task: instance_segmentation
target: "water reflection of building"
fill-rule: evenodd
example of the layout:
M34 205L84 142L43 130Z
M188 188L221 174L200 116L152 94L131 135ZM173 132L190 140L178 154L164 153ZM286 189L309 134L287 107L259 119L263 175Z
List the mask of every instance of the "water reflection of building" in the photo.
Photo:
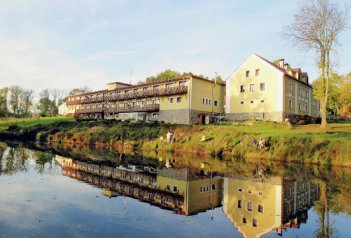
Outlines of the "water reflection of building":
M195 214L221 205L222 183L222 178L218 176L196 174L188 169L159 169L157 174L144 169L139 169L133 166L125 167L114 167L83 162L68 158L57 156L56 160L62 167L62 171L63 175L89 183L98 187L102 188L102 194L110 198L122 195L135 198L163 208L172 210L180 214L189 215Z
M245 237L260 237L272 231L276 231L280 236L285 228L298 228L300 224L307 222L307 212L313 202L319 198L319 187L309 181L297 181L289 180L279 177L274 177L266 179L241 177L231 178L224 178L224 189L223 210L226 215L233 223L243 235Z

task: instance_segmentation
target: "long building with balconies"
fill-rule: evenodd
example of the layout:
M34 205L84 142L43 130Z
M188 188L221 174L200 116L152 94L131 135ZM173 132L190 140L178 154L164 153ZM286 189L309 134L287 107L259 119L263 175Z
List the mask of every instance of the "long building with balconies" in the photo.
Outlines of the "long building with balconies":
M163 121L167 123L188 124L210 124L214 115L224 113L225 84L219 83L206 79L195 76L186 76L180 78L164 81L134 85L117 82L109 83L106 90L91 92L67 97L64 112L60 113L65 115L69 114L74 115L79 118L124 120L131 119L153 121L151 120Z

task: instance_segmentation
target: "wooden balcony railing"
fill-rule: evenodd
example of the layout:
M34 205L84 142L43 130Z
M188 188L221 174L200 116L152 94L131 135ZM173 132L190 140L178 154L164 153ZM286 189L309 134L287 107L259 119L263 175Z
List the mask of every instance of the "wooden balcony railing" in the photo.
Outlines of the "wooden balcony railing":
M106 108L105 111L105 113L114 113L131 112L150 112L159 111L159 104L154 104L150 105L146 105L142 106L142 105L135 106L117 107Z
M103 112L103 108L97 107L93 108L79 109L77 109L75 113L79 114L94 113L101 113Z
M114 95L109 95L106 93L101 97L86 98L78 100L73 100L67 101L67 105L74 105L81 104L96 103L106 101L118 101L132 99L144 98L148 97L167 96L177 95L181 94L185 94L189 91L187 86L177 86L179 87L174 87L159 89L150 89L148 90L135 92L131 91L131 92L126 94L122 93Z
M67 105L73 105L82 104L95 103L102 102L104 101L104 97L98 97L94 98L86 98L78 100L68 101L67 100Z
M181 94L185 94L189 91L187 86L178 86L180 87L175 87L159 89L153 89L142 91L135 92L131 92L127 94L123 94L111 95L112 96L105 95L105 99L108 101L119 101L129 99L133 99L150 97L161 96L168 96Z

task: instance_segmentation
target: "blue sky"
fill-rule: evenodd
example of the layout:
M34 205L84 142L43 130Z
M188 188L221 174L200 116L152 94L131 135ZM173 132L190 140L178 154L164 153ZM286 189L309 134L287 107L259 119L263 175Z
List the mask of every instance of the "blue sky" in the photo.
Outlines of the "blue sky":
M284 58L294 67L300 67L309 73L311 79L316 78L317 72L313 54L293 46L281 38L282 27L290 23L297 8L297 1L293 0L227 0L208 0L56 0L0 0L0 87L18 85L38 91L45 88L55 88L70 89L75 87L88 86L94 89L104 89L107 82L118 81L135 83L166 69L196 73L214 77L215 71L225 79L252 53L256 53L270 60ZM342 44L339 48L335 70L340 73L351 72L351 48L350 44L351 30L343 33L340 40Z

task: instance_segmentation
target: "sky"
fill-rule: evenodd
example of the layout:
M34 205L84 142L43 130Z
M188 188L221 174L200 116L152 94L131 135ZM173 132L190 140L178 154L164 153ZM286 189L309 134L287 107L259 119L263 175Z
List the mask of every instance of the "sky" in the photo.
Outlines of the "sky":
M271 61L282 57L293 67L299 67L308 72L311 80L318 76L313 52L307 52L282 39L283 26L291 23L298 6L296 0L175 0L10 0L0 0L0 87L15 85L38 92L46 88L56 88L68 90L73 88L87 86L94 90L105 89L107 83L116 81L137 83L149 76L155 75L167 69L205 75L211 78L217 73L225 79L250 55L255 53ZM341 35L335 68L336 73L344 74L351 71L351 28ZM344 0L350 4L351 0Z

